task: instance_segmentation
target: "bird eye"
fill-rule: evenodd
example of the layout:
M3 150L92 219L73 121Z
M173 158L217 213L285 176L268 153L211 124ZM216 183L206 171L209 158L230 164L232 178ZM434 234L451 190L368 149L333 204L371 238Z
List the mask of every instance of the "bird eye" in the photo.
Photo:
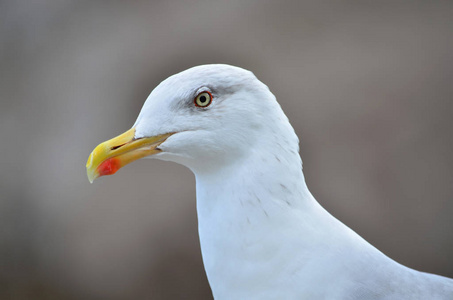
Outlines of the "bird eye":
M210 92L205 91L200 93L199 93L194 100L195 105L201 107L206 107L210 105L212 101L212 96Z

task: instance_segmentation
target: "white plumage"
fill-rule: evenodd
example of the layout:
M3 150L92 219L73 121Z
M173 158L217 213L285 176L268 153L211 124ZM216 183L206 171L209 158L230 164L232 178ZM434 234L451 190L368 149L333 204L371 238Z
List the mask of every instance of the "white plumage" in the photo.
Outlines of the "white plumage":
M453 299L453 280L440 276L419 272L401 265L387 257L346 226L332 216L318 204L306 186L299 154L298 138L272 93L249 71L226 65L206 65L192 68L171 77L161 83L149 96L135 124L135 139L176 132L158 147L163 151L151 157L178 162L189 167L196 176L197 208L202 255L209 282L215 299L449 299ZM198 93L206 90L213 94L212 104L205 108L194 106L193 99Z

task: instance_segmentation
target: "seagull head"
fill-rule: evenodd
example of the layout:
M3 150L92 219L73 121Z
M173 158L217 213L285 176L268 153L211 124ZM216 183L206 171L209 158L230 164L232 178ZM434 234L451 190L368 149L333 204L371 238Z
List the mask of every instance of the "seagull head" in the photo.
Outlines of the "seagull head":
M233 66L217 64L198 66L174 75L161 82L150 94L132 128L120 135L97 146L90 155L87 164L87 174L90 182L100 176L113 174L121 167L143 157L150 157L177 162L186 166L195 171L221 168L245 158L252 153L249 149L256 149L257 143L261 147L272 147L272 143L283 132L294 133L274 96L264 84L256 78L252 72Z

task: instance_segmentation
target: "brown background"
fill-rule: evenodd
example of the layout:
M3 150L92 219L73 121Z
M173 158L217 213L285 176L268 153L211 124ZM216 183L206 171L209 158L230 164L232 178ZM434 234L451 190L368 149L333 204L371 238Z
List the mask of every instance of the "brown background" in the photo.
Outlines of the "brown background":
M97 144L130 128L150 91L166 77L192 66L207 63L227 63L250 69L274 92L300 137L305 174L311 191L323 206L389 256L413 268L453 277L453 1L262 1L150 1L2 0L0 4L0 168L0 299L210 299L210 292L202 266L197 234L194 176L186 168L172 163L146 160L130 165L114 176L102 178L90 186L85 175L85 163L89 153Z

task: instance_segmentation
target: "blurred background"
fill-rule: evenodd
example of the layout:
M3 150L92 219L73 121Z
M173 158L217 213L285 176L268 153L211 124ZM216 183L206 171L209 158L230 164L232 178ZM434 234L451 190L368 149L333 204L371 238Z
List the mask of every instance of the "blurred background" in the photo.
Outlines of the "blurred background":
M208 1L151 1L1 0L0 10L0 299L212 299L203 267L198 243L194 177L187 168L168 162L145 160L129 165L114 176L101 178L91 185L86 178L85 165L88 155L97 144L129 129L134 122L144 101L153 88L170 75L196 65L210 63L228 63L251 70L273 91L301 139L301 153L308 185L319 202L334 215L392 258L413 268L453 277L453 1L447 1Z

